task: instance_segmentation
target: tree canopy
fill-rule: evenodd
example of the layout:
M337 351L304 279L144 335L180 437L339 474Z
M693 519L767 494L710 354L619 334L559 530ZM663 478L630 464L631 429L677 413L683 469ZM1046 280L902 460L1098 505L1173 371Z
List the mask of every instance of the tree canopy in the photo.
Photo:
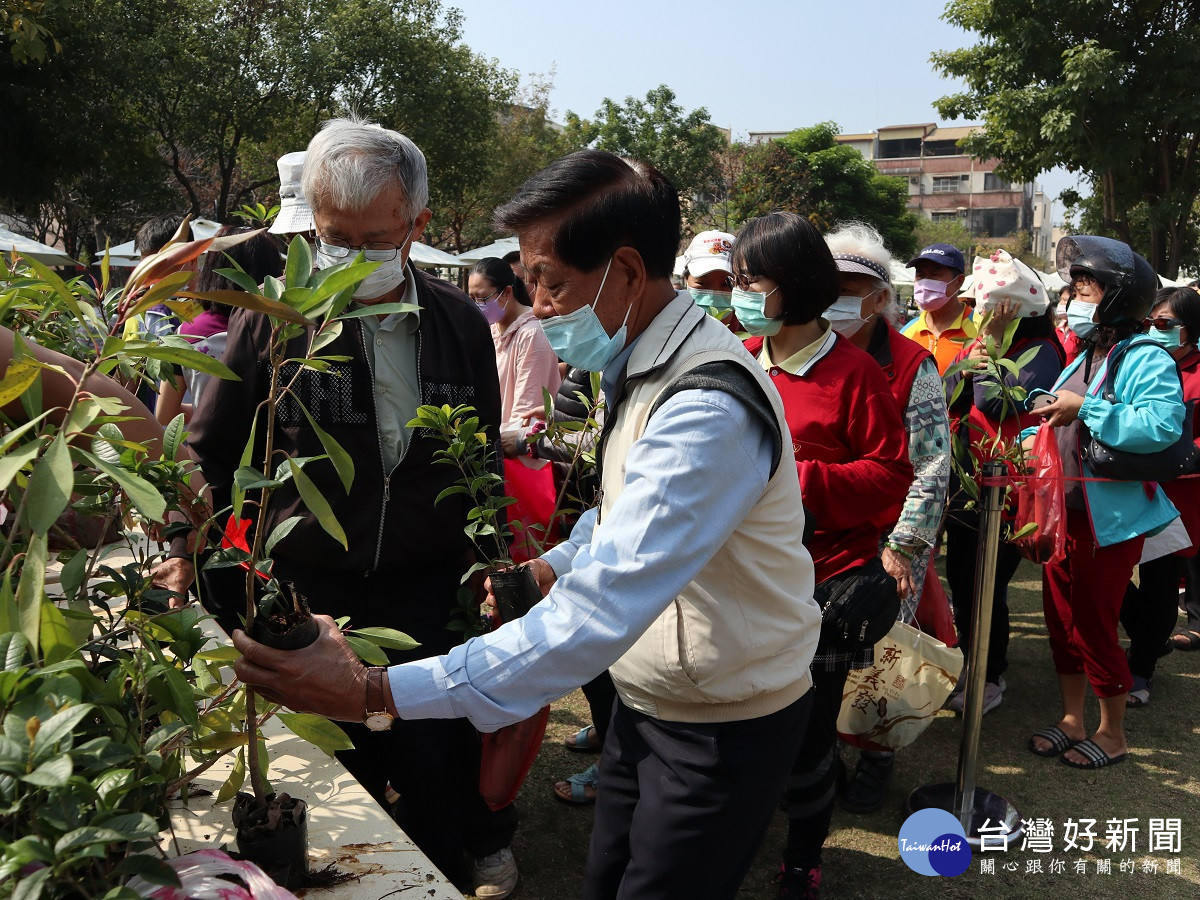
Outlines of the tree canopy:
M943 17L981 38L975 46L932 54L934 65L945 75L963 79L968 88L934 103L940 113L947 118L982 118L987 128L964 142L970 153L1001 160L1001 173L1027 181L1060 164L1087 177L1098 200L1090 220L1099 231L1130 243L1167 277L1175 277L1181 261L1196 253L1195 207L1200 191L1200 105L1195 102L1195 73L1200 70L1200 7L1188 0L1064 0L1051 4L1029 0L951 0ZM1079 198L1070 192L1062 197L1069 206Z
M724 134L712 124L704 107L686 113L671 89L665 83L649 91L643 100L630 96L620 105L607 97L591 120L584 120L571 111L567 117L567 140L580 146L588 146L637 159L655 166L674 186L687 206L699 201L719 176L718 154L728 142Z
M516 76L472 52L461 40L461 14L434 0L346 0L334 5L312 0L168 0L151 4L136 0L56 0L38 40L10 35L10 51L0 55L0 98L8 118L0 140L0 205L33 223L54 223L68 251L77 255L88 245L102 249L107 230L125 236L150 214L186 211L224 221L242 204L275 195L276 157L303 148L323 119L351 113L406 132L426 153L431 177L431 205L438 214L469 188L484 181L491 166L488 150L514 95Z
M781 139L749 148L732 202L736 223L777 210L790 210L805 216L823 233L843 221L858 220L877 228L892 253L901 257L916 248L913 230L918 218L907 210L908 187L904 179L882 175L855 148L837 143L838 125L829 122L793 131Z

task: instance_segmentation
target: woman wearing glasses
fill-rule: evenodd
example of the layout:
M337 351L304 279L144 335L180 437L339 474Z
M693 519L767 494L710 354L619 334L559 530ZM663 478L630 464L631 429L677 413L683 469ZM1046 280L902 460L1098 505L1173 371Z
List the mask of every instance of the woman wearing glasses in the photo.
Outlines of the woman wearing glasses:
M501 438L507 456L514 457L527 453L526 435L533 420L544 420L544 390L554 396L561 382L557 358L532 310L532 303L523 281L515 275L510 265L495 257L482 259L472 268L468 281L468 293L491 326L502 398Z
M1118 640L1117 623L1126 585L1141 555L1146 536L1160 532L1179 515L1163 490L1150 481L1100 479L1082 462L1081 447L1090 436L1111 449L1150 456L1167 450L1181 437L1184 407L1174 359L1138 332L1154 301L1157 279L1149 264L1120 241L1094 236L1074 236L1060 240L1056 255L1060 275L1071 280L1076 293L1068 312L1071 327L1084 343L1080 356L1063 371L1053 389L1054 400L1037 411L1055 431L1063 462L1067 513L1067 539L1064 559L1043 568L1043 605L1064 712L1058 722L1031 737L1027 747L1037 756L1058 756L1064 765L1095 770L1124 760L1129 754L1123 724L1127 697L1132 688L1131 668ZM1088 685L1100 701L1100 725L1088 739L1083 715ZM1104 396L1109 367L1118 356L1110 399ZM1021 439L1031 439L1035 430L1027 428Z
M1149 705L1152 679L1157 659L1168 649L1194 650L1200 647L1200 607L1193 589L1188 589L1188 629L1170 639L1170 645L1164 645L1174 628L1177 617L1179 583L1186 568L1194 564L1200 539L1200 474L1173 480L1163 485L1164 491L1178 510L1191 540L1190 547L1139 565L1139 585L1128 584L1120 619L1130 639L1128 657L1134 682L1126 705L1133 707ZM1200 351L1196 348L1200 334L1200 295L1187 287L1160 289L1146 326L1148 335L1167 349L1178 365L1182 380L1184 402L1200 400Z
M731 250L735 282L731 300L741 325L753 336L744 346L764 365L781 396L791 435L806 516L806 546L812 556L819 593L822 583L878 563L880 538L896 523L913 478L901 412L882 370L872 357L836 332L823 316L840 295L838 269L824 240L808 220L792 212L778 212L746 222ZM780 876L780 897L816 897L821 878L821 850L829 830L838 776L836 723L848 670L868 666L874 661L871 646L856 652L838 652L821 642L812 665L814 697L809 723L786 787L789 829ZM888 596L894 602L897 589L894 579L885 575ZM895 605L888 612L894 621Z

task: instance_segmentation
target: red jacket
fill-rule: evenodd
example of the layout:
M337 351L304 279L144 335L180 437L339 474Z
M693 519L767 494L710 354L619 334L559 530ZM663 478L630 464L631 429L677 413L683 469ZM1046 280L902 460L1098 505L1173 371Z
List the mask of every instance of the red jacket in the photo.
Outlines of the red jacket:
M817 583L868 561L878 555L880 536L896 522L914 476L908 454L906 433L900 412L882 370L872 357L838 336L796 376L774 366L768 373L781 395L792 438L804 506L815 530L808 547L814 562ZM744 345L757 358L763 338L752 338Z
M1179 511L1183 523L1192 539L1192 547L1177 554L1183 556L1194 556L1200 546L1200 474L1183 477L1161 485L1168 497ZM1183 398L1185 402L1195 400L1200 401L1200 350L1194 349L1178 362L1183 384ZM1193 427L1195 435L1200 435L1200 403L1197 402ZM1196 442L1200 446L1200 437Z

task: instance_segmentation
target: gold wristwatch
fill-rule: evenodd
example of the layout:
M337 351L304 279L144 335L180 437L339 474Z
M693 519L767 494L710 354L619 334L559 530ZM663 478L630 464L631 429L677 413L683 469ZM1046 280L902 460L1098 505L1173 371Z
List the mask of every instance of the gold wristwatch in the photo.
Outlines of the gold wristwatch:
M387 676L387 670L383 667L369 667L367 671L366 696L366 706L364 724L372 731L386 731L390 729L395 717L389 712L385 701L384 680Z

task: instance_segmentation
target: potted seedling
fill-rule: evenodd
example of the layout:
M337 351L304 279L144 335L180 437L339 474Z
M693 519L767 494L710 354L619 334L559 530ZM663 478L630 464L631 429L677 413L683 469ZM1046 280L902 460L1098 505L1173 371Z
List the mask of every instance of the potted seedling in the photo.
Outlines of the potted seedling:
M394 303L349 310L354 288L378 264L355 261L347 265L313 272L311 249L298 235L289 246L283 279L268 277L261 288L237 268L218 270L244 290L182 295L245 307L269 317L268 392L257 408L232 489L232 507L220 549L206 564L210 567L238 566L245 570L245 628L257 641L279 649L298 650L315 641L318 631L305 597L293 585L274 576L272 553L302 519L294 515L266 529L273 494L290 480L309 513L345 549L348 539L328 503L304 468L324 459L334 468L344 490L349 491L355 473L351 457L305 408L298 385L307 371L323 372L345 358L320 354L340 334L346 319L414 310L410 304ZM301 886L306 874L306 807L303 800L267 789L266 767L257 733L257 698L252 689L246 695L247 767L253 793L239 795L233 809L239 850L289 886ZM282 402L290 403L304 415L325 453L302 459L285 455L276 445L278 409ZM368 628L353 632L350 643L369 663L387 662L379 646L410 650L416 643L392 629ZM335 749L350 749L350 743L339 730ZM280 715L296 731L292 714ZM258 434L263 435L262 450L258 451Z

